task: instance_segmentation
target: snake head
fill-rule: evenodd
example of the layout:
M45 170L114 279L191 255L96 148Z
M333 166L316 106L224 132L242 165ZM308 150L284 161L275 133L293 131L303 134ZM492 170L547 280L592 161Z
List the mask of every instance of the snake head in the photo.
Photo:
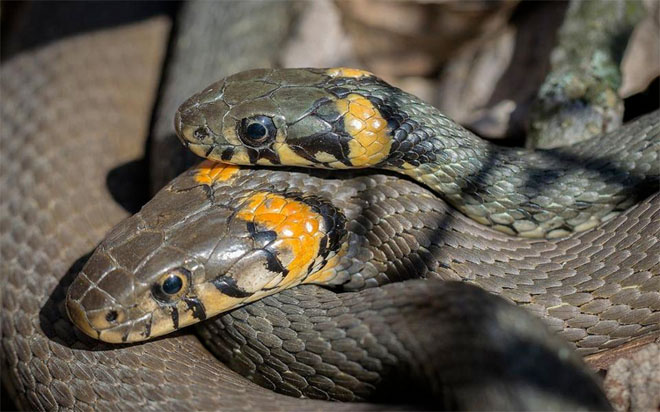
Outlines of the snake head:
M241 165L282 165L327 168L363 168L375 166L387 160L392 149L392 136L401 119L388 105L379 91L396 90L370 73L353 69L338 68L334 69L261 69L238 73L215 83L182 104L176 114L175 127L180 140L199 156L214 160Z
M236 167L205 162L175 180L160 192L137 214L119 224L93 253L68 290L66 305L70 318L83 332L97 339L113 343L141 341L164 334L304 282L324 283L331 274L328 270L346 234L344 216L329 203L317 198L291 193L274 193L267 179L262 179L263 187L256 185Z

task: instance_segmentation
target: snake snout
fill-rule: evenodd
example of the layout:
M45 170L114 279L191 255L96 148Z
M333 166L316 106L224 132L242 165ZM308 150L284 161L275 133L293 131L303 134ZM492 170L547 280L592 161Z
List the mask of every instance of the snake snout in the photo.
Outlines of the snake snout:
M203 91L192 96L182 103L176 112L174 124L176 133L179 138L186 147L202 157L210 151L217 140L221 140L223 119L215 115L215 113L222 113L229 108L223 99L224 81L220 81L211 85Z
M84 273L81 273L70 288L67 295L66 303L66 307L69 317L76 326L86 334L94 338L99 339L101 333L106 330L120 327L122 323L126 321L128 317L127 312L122 306L105 291L92 282Z
M115 255L109 254L105 247L94 252L69 288L66 299L66 306L69 317L74 324L86 334L94 338L109 341L119 341L141 313L138 309L131 306L134 299L135 282L133 274L126 269L117 265L117 258L121 259L122 255L117 253ZM137 250L133 246L132 251Z
M214 148L217 137L217 134L208 123L206 116L204 114L204 110L200 110L200 104L196 94L186 101L180 106L175 115L174 125L177 136L184 146L199 156L204 157Z
M184 144L193 143L202 143L205 139L209 137L210 132L206 126L204 117L198 109L199 105L195 95L187 100L180 106L175 114L174 124L176 133L179 138Z
M187 140L184 139L182 133L182 126L181 115L179 111L178 110L175 114L174 124L175 130L175 132L178 138L184 146L187 146Z

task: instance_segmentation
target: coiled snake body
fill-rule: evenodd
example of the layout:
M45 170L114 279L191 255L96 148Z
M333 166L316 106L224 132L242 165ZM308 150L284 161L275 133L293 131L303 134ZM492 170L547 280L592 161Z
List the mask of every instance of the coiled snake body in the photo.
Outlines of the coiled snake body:
M349 290L411 277L468 280L531 309L587 354L658 330L657 245L656 193L641 203L637 215L619 214L629 204L653 191L659 176L657 161L660 131L657 112L601 139L601 145L624 137L629 142L623 149L593 154L593 142L574 148L588 158L582 168L563 158L561 152L527 154L544 184L541 188L530 187L534 171L522 167L523 151L495 151L411 96L390 87L368 73L346 69L314 70L253 70L216 83L181 107L176 122L179 135L196 153L226 161L251 164L356 167L378 166L405 171L454 201L460 210L506 234L488 230L457 214L451 214L433 194L413 184L392 177L344 175L331 180L281 171L260 171L207 162L172 182L137 215L117 227L95 252L68 293L68 310L75 323L91 336L112 342L131 342L157 336L302 283L338 284ZM299 376L300 385L283 382L290 393L317 397L320 385L300 371L285 369ZM530 240L510 238L510 234L556 237L591 228L605 219L600 228L560 240ZM629 255L621 260L614 246L623 239L619 227L626 227L626 239L637 239ZM278 378L262 370L258 356L249 372L273 387ZM481 178L472 166L485 167L480 154L493 155L491 168ZM342 380L332 372L312 367L309 374ZM335 355L331 347L314 352L320 362ZM238 343L227 341L213 348L222 355ZM341 387L355 395L365 392L358 383ZM342 399L336 390L322 395ZM482 198L481 210L470 203ZM624 297L631 298L628 308L621 304ZM458 183L442 180L452 175ZM632 219L639 224L624 225Z
M43 409L60 406L70 408L130 409L139 407L180 409L321 408L323 404L276 395L237 377L211 357L191 335L180 335L139 345L115 347L83 338L66 320L62 304L64 290L77 269L73 262L89 250L109 227L98 222L115 222L122 214L103 189L107 171L119 161L128 161L139 155L139 146L132 137L143 135L161 44L157 41L165 26L157 21L107 33L77 37L3 66L3 94L11 104L3 104L2 242L3 304L3 374L7 373L22 406ZM574 333L579 344L590 318L563 318L585 297L578 283L557 284L556 279L576 274L593 284L583 286L589 291L601 278L580 275L586 264L583 251L600 252L599 275L623 278L596 300L614 320L595 331L601 336L594 346L619 344L633 333L650 332L657 323L657 252L657 194L594 230L563 241L513 240L490 230L483 233L488 240L504 239L489 256L491 276L504 275L510 267L520 274L539 268L546 281L509 288L483 278L480 283L492 290L503 290L523 302L535 289L542 298L551 289L570 291L561 298L570 304L546 306L550 319L570 338ZM232 313L221 320L229 332L248 331L242 345L257 347L255 360L268 342L267 350L277 353L276 334L284 346L300 338L261 328L258 319L280 319L274 306L287 313L287 305L296 300L308 302L311 313L294 313L298 322L318 316L321 309L331 312L338 302L310 285L299 292L289 291ZM410 293L396 285L364 292L365 303L357 304L346 297L344 302L369 316L370 304L390 295L390 301L414 292L427 308L431 297L450 302L453 290L438 283L412 283ZM457 250L448 252L453 266L436 271L440 277L450 278L457 267L479 280L480 259L463 245L482 243L436 223L429 223L452 234L446 242ZM522 266L510 266L496 259L501 250L529 250L533 260L512 259ZM386 186L375 185L373 207L388 208L385 198L393 194ZM394 251L371 270L374 279L387 275L387 265L397 265ZM445 224L476 228L475 224L456 214ZM335 398L348 397L341 385L330 391L320 376L321 386ZM407 334L405 313L388 324ZM396 213L409 213L420 207L403 201L406 207L390 205ZM366 185L387 182L388 177L357 177ZM370 408L367 404L350 405L332 404L333 410ZM428 193L402 181L401 192ZM432 198L429 213L443 210L439 200ZM381 226L386 233L397 219L383 219ZM396 352L396 340L389 352L403 358L408 351ZM642 269L630 271L632 255ZM468 391L459 399L477 403ZM431 261L446 262L442 255L431 255ZM485 305L482 312L498 313L493 306ZM283 176L282 188L296 181ZM386 331L385 325L374 323L374 330ZM314 357L302 350L300 356L308 361ZM72 94L69 86L76 80L79 87ZM263 172L247 172L268 181ZM81 71L94 74L89 77L75 77ZM70 96L68 101L52 99L61 95ZM368 243L353 251L369 251ZM541 332L539 341L553 340ZM74 119L67 123L53 121L62 118ZM368 198L356 204L369 207ZM554 260L562 254L565 259L561 264ZM442 342L441 333L430 341ZM656 323L641 325L642 318ZM551 279L553 270L563 275ZM422 357L418 370L425 371ZM467 343L458 341L454 345L466 347ZM393 239L388 248L401 243ZM27 122L24 113L34 113ZM88 58L79 58L82 49ZM477 324L475 330L488 330ZM26 78L25 73L40 73ZM167 212L156 217L166 219ZM234 343L242 343L236 334Z

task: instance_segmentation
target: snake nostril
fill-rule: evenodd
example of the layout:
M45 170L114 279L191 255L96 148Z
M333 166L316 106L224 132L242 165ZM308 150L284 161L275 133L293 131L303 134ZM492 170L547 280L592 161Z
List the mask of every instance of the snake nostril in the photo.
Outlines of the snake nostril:
M118 315L117 311L113 310L111 310L106 314L105 318L107 322L112 323L116 321L118 317Z
M208 130L206 127L202 126L194 130L193 135L193 137L199 141L200 141L208 137Z

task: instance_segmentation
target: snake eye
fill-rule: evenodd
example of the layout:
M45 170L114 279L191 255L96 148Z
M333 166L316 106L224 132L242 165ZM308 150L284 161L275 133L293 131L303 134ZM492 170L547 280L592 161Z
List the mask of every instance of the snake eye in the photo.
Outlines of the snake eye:
M165 274L156 282L152 288L152 293L156 299L165 302L170 302L179 298L186 292L189 283L190 273L186 268L177 268Z
M255 148L263 147L271 142L275 137L277 133L277 129L274 124L271 117L260 115L243 119L238 128L238 135L242 142L248 146Z
M183 285L183 282L180 276L172 274L166 278L162 284L162 288L165 293L169 295L173 295L180 291Z

